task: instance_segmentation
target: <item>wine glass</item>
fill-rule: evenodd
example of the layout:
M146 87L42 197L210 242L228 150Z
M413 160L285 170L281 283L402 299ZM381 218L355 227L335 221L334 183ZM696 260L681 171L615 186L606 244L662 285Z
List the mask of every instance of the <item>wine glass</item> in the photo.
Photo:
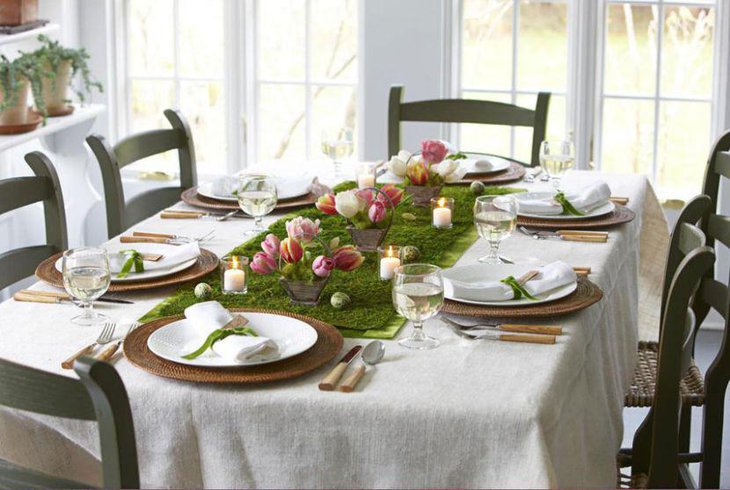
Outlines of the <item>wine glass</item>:
M93 301L102 296L109 288L111 277L107 252L103 248L85 247L66 251L63 255L62 262L62 271L64 286L69 295L80 302L84 310L81 315L74 317L71 321L77 325L90 326L110 320L107 316L98 313L93 310Z
M562 140L554 141L542 141L539 155L541 167L552 180L553 186L557 189L560 184L560 180L563 175L574 166L575 158L575 149L572 141Z
M509 236L515 228L518 210L517 200L512 196L478 196L474 205L474 222L479 236L487 240L490 246L490 254L479 259L480 262L490 264L501 264L502 262L499 256L499 249L501 242Z
M326 156L332 160L334 169L335 176L342 176L341 160L352 155L354 146L353 139L353 129L346 127L342 127L335 130L323 130L321 143L322 145L322 151Z
M246 233L249 234L256 234L267 230L263 225L263 217L272 212L276 206L278 200L276 184L273 178L263 175L244 175L240 177L237 193L237 197L239 206L244 213L254 217L254 228Z
M413 322L413 331L410 337L400 340L399 345L412 349L422 350L435 348L440 344L437 339L427 336L423 331L423 325L424 321L433 317L441 310L444 300L444 291L442 275L439 267L427 264L408 264L396 268L393 279L392 298L394 306L397 312Z

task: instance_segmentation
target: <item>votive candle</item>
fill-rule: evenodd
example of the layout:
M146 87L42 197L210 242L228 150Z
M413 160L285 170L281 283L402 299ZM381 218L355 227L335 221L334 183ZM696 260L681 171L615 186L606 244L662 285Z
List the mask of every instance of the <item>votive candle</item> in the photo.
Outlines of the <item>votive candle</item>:
M374 187L376 183L375 170L375 166L371 163L365 163L358 166L356 172L356 180L358 188L362 189Z
M390 245L386 247L379 247L378 250L380 259L379 266L379 276L381 280L391 280L394 275L395 269L401 265L400 254L400 247L395 245Z
M454 198L440 197L431 199L432 213L432 226L441 229L447 229L453 226L452 222L454 203Z
M245 294L247 291L247 278L248 274L246 269L248 264L248 257L235 255L222 258L220 263L222 292L225 294Z

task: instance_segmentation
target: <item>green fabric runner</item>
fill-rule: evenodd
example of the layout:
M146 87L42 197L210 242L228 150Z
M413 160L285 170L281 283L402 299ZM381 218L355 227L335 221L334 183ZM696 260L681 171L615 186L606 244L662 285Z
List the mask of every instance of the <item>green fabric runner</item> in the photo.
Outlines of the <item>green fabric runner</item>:
M214 293L210 299L218 301L226 307L254 307L289 311L313 317L337 326L345 337L384 339L394 338L406 320L397 314L392 306L390 281L379 281L377 254L368 252L363 266L352 272L334 271L323 293L320 304L313 307L293 305L278 284L276 275L263 276L251 273L248 284L248 295L224 295L220 293L219 272L212 273L203 280L212 286ZM415 207L407 203L397 209L392 225L384 244L416 245L421 253L420 261L444 267L451 267L473 243L477 237L473 223L472 208L475 197L467 186L447 186L442 191L442 195L455 198L453 228L447 230L431 228L431 209ZM342 244L352 243L343 217L326 215L313 207L300 210L273 223L266 232L235 248L232 253L249 257L261 250L260 245L267 233L273 233L282 238L286 237L285 222L297 215L321 220L322 237L326 242L338 235ZM193 294L194 284L187 284L142 317L139 321L146 322L163 317L182 313L185 308L199 301ZM330 305L330 296L337 291L346 292L353 302L339 311ZM523 191L515 188L488 187L484 194L504 194ZM343 183L334 190L340 191L355 187L355 183ZM403 212L417 216L417 220L407 220L402 217Z

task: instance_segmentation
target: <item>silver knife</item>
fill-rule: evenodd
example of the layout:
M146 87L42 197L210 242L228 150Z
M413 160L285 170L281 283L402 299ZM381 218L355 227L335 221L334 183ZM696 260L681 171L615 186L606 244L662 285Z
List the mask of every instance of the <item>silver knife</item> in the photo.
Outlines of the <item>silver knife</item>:
M337 383L344 373L347 367L362 349L362 345L357 345L349 350L345 356L340 361L325 377L319 384L319 389L323 391L333 391Z

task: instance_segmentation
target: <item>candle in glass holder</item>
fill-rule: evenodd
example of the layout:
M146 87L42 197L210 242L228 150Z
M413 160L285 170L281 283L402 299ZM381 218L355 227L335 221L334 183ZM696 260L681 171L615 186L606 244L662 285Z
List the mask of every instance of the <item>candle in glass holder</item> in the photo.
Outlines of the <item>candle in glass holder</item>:
M247 291L247 273L248 257L235 255L222 258L220 263L221 277L221 289L224 294L245 294Z
M356 172L356 179L357 185L359 189L374 187L376 182L375 171L375 166L371 163L366 163L358 166Z
M432 226L436 228L447 229L452 227L452 220L454 204L454 198L440 197L431 199L432 215Z
M400 246L390 245L386 247L378 247L379 257L379 276L381 280L388 280L392 279L396 268L401 265L400 254Z

